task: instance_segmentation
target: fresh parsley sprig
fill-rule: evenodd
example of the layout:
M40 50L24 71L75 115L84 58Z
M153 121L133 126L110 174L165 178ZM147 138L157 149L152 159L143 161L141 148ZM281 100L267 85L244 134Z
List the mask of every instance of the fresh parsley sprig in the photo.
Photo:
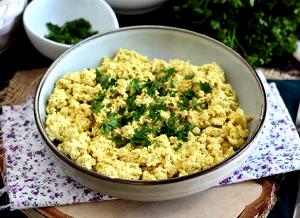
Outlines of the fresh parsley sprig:
M148 147L151 143L148 137L148 133L152 132L151 131L151 129L146 127L143 128L139 130L135 131L135 133L131 139L130 138L130 143L133 145L137 146L142 145L144 147Z
M95 70L96 76L96 82L101 85L101 86L103 89L107 89L112 86L115 86L117 81L116 79L112 78L111 78L108 76L104 74L97 69Z
M102 109L104 106L103 101L105 94L101 92L99 92L97 97L92 103L92 111L95 113L99 113Z
M184 26L188 28L208 35L224 43L238 52L255 68L267 65L274 67L286 62L282 61L282 57L293 54L296 48L296 43L300 36L300 0L294 0L269 1L261 0L216 0L212 1L206 0L187 0L185 1L174 1L176 5L174 8L175 13L174 17L179 19L177 21L178 25Z
M118 121L116 117L116 114L114 113L109 113L108 115L109 121L105 123L104 123L100 126L100 130L105 134L109 133L110 132L118 126Z

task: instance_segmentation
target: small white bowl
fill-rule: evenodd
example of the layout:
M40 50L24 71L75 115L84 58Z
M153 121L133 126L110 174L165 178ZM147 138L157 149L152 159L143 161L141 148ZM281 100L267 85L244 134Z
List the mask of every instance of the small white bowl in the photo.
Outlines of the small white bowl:
M83 18L90 22L92 26L92 30L98 31L99 34L120 28L119 27L118 21L114 12L108 4L103 0L35 0L28 5L24 12L23 21L26 33L35 48L44 55L53 60L60 56L61 54L72 46L50 40L45 37L49 32L46 26L47 21L59 25L63 25L65 22L80 18Z
M118 14L129 14L127 15L134 14L141 14L149 12L154 10L158 8L164 4L167 0L106 0L113 8Z

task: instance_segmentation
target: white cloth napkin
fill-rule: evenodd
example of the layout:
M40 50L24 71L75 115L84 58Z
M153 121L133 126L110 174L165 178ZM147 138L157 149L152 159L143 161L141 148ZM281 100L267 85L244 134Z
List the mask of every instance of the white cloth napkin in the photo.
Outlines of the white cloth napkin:
M9 195L11 209L18 209L31 208L78 203L95 201L108 200L112 199L109 196L97 193L85 187L64 174L62 170L49 158L43 142L39 134L34 121L33 112L33 99L29 98L28 102L22 105L10 106L3 107L3 114L0 119L2 129L3 145L6 150L5 163L6 161L6 189ZM219 184L227 184L259 178L300 169L300 140L293 123L274 83L268 85L262 73L258 72L262 80L267 93L268 108L266 121L261 138L255 146L254 151L245 163L231 176Z

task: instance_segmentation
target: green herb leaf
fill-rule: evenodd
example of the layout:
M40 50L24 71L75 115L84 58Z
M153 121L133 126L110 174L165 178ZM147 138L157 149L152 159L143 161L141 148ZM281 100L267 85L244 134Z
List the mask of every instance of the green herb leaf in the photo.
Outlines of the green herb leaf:
M97 69L95 70L96 76L96 82L101 85L102 88L107 89L112 86L116 86L115 85L117 81L116 79L112 78L111 78L108 76L104 74Z
M172 115L167 121L163 121L163 124L161 128L161 134L164 134L168 136L168 137L175 136L176 136L176 123L177 117L176 119L175 115Z
M160 110L165 111L169 110L168 109L164 102L161 100L157 102L157 103L150 107L149 113L149 117L155 122L160 119L160 112L159 112Z
M128 140L121 137L121 136L118 135L114 137L113 136L112 140L117 146L119 148L125 146L128 142Z
M201 90L205 92L203 93L211 93L212 91L212 89L209 83L205 82L203 84L201 81L199 85Z
M192 105L195 110L198 110L202 107L203 103L201 102L197 102L197 101L194 97L191 101Z
M187 99L190 100L192 100L192 98L196 96L196 93L192 90L188 90L190 91L187 91L181 94Z
M100 99L97 99L93 101L92 104L92 108L93 112L98 113L99 113L104 106L102 102L104 100Z
M233 94L232 90L229 90L227 94L225 94L229 97L233 96Z
M182 143L178 143L180 144L176 144L178 145L174 148L172 149L176 152L181 148L183 144Z
M109 84L109 86L115 86L115 85L117 81L116 79L112 78L111 77Z
M163 124L161 128L161 132L159 133L167 135L169 137L173 136L178 138L178 139L183 141L187 141L188 132L192 130L193 129L193 125L185 121L181 121L173 114L168 120L163 122Z
M160 87L158 91L160 96L166 96L168 93L169 92L165 89L161 87L161 89Z
M195 74L193 73L186 75L185 78L186 80L190 80L194 78Z
M187 91L183 93L182 93L180 97L182 101L179 105L182 110L186 110L189 109L189 104L190 100L192 100L195 96L196 98L196 93L192 90L188 90L190 91Z
M135 101L136 97L134 96L130 96L128 97L126 103L127 101L128 112L130 112L136 110L137 105L136 105Z
M123 115L124 115L124 114L126 110L126 108L124 107L120 107L118 111L118 114Z
M131 144L137 146L141 145L145 147L147 147L152 144L151 143L148 138L148 135L146 135L150 132L149 128L142 128L141 130L137 130L133 136L130 141Z
M109 77L106 75L105 75L102 73L97 69L96 70L96 82L100 84L102 88L106 89L109 88L110 84L109 83Z
M142 115L146 112L147 108L146 105L143 104L139 106L136 106L135 111L133 114L134 120L138 121Z
M175 80L171 79L171 88L176 88L176 84Z
M193 129L193 125L189 123L186 124L177 131L177 138L180 140L187 141L188 133L190 131Z
M67 22L61 26L56 25L50 22L46 23L47 29L48 27L49 33L45 37L51 40L62 43L69 44L69 45L78 43L79 41L97 33L97 31L92 31L91 28L91 24L86 20L82 18L81 18L70 21Z
M132 114L126 114L128 115L124 115L118 120L119 126L120 127L122 127L126 125L130 122L132 122L134 118Z
M171 76L177 72L175 68L171 67L172 68L164 68L163 71L169 76Z
M140 95L141 91L141 88L138 80L136 79L132 79L134 80L131 80L130 84L134 94L136 95Z
M109 113L109 115L108 116L110 121L106 123L104 123L100 126L100 130L104 133L106 134L110 132L117 127L118 123L117 119L116 118L114 113Z
M158 88L158 84L156 84L152 81L149 79L148 78L147 82L146 82L144 87L145 87L147 91L147 95L151 97L153 97L153 96L155 92Z
M157 80L157 86L159 86L164 83L166 82L177 72L175 68L164 68L163 71L165 74L165 75Z

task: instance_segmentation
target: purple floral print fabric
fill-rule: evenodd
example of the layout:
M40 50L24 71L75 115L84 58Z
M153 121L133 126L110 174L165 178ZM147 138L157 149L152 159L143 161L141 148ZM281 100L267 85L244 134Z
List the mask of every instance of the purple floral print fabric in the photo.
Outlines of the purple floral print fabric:
M83 186L69 177L49 158L43 141L38 132L33 115L33 99L29 98L27 103L23 105L11 106L7 106L3 107L3 114L1 118L1 122L3 141L3 145L5 149L6 177L6 181L11 209L22 209L27 208L69 204L113 199L111 197L95 192L88 188Z
M33 115L33 99L29 98L27 103L22 105L10 106L3 107L3 114L0 119L3 139L3 145L6 151L5 159L6 167L6 184L9 196L11 209L21 209L28 208L70 204L114 199L106 195L95 192L73 180L62 171L48 155L44 143L37 130ZM279 94L275 84L268 84L260 72L258 72L262 80L267 93L268 108L267 111L267 117L260 140L255 145L254 151L245 163L231 176L219 184L227 184L264 177L276 174L300 169L300 141L294 125Z
M263 83L267 97L267 114L265 123L259 140L255 145L253 152L238 170L234 172L232 176L222 181L221 184L227 184L239 182L252 179L256 179L273 175L292 171L300 169L300 141L299 136L286 107L279 93L275 83L268 84L262 73L258 70L257 72Z

